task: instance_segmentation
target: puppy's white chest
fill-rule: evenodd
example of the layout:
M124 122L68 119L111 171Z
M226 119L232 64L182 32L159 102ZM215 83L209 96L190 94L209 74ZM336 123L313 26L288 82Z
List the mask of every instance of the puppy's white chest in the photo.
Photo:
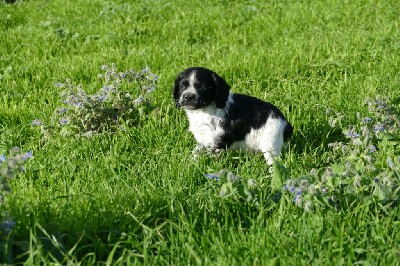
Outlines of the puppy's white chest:
M220 125L221 117L217 114L210 114L210 112L206 112L209 110L186 110L187 115L189 120L189 129L192 133L198 143L208 148L212 149L216 149L216 141L219 135L223 134L223 130Z

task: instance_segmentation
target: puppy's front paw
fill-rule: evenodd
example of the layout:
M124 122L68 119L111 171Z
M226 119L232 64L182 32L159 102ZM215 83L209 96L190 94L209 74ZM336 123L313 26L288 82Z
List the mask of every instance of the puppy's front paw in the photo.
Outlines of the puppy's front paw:
M207 152L207 154L213 157L218 157L222 154L223 150L224 149L208 149Z
M196 160L201 153L204 149L204 147L199 145L196 145L191 154L191 159Z

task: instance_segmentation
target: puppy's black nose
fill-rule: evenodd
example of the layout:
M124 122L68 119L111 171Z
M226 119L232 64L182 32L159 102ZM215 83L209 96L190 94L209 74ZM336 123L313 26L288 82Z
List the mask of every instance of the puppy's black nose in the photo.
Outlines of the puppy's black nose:
M190 102L194 100L195 100L196 95L194 94L185 94L184 96L183 94L183 98L186 102Z

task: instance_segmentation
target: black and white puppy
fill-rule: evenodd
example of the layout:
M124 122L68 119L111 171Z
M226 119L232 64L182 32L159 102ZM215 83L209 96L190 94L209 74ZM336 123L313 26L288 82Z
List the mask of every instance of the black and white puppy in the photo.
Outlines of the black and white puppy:
M193 67L185 70L176 77L173 95L176 107L182 107L185 111L189 120L189 129L193 134L198 144L193 152L195 156L203 148L213 152L217 152L223 149L248 149L262 152L268 164L273 164L273 158L279 155L285 142L293 133L293 128L278 108L271 104L256 98L249 96L230 92L230 87L225 80L214 72L208 69L200 67Z

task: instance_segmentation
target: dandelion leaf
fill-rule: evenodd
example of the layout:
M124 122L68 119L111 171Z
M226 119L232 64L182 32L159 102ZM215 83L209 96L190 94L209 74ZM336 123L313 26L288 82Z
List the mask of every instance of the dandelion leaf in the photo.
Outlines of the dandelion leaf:
M391 194L392 194L390 189L385 186L382 185L378 183L379 184L376 184L373 194L374 195L380 200L384 200L390 198Z
M278 161L274 161L273 165L273 169L271 181L271 187L272 191L279 190L282 188L285 180L289 179L290 175L288 170L280 163Z
M239 184L237 187L239 195L243 198L249 202L252 202L253 200L253 196L251 192L246 185L242 184Z

